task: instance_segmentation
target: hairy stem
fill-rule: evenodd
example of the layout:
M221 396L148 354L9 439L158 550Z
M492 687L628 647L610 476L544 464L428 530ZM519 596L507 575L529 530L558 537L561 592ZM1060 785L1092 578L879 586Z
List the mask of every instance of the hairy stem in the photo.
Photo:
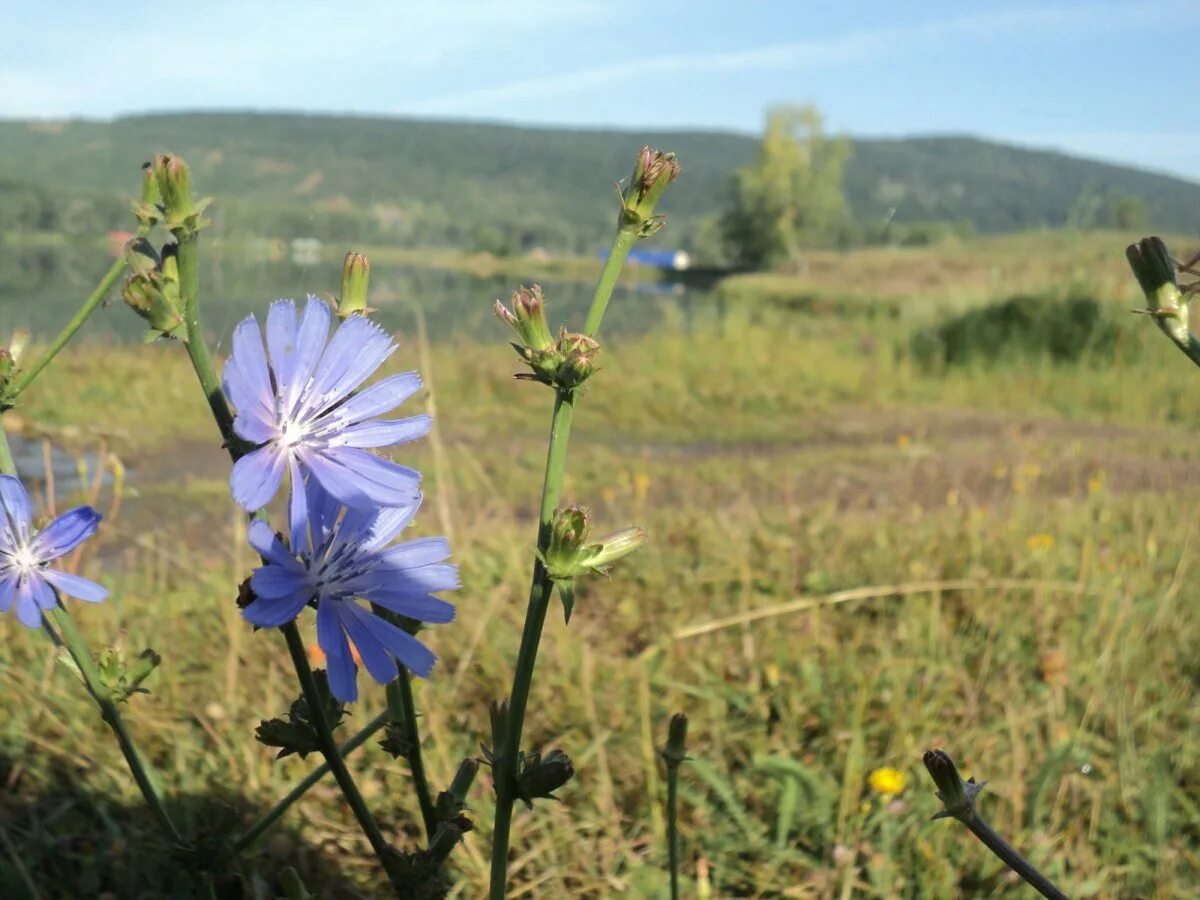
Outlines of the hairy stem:
M438 822L433 798L425 770L420 742L420 735L410 673L401 665L396 679L386 686L388 708L391 719L405 729L409 745L405 758L409 765L428 841L432 842L437 830Z
M305 652L303 641L294 621L280 627L283 633L308 706L313 726L323 755L358 823L381 862L399 896L403 886L397 879L392 863L393 853L369 810L341 756L329 725L323 714L320 694Z
M540 557L548 545L554 514L562 494L567 449L574 407L574 392L559 390L556 394L551 426L540 513L537 545L539 554L534 563L530 595L513 682L503 747L496 748L500 755L494 773L497 793L493 841L490 896L495 900L502 900L506 892L509 842L518 775L518 757L527 704L539 646L553 586Z
M115 261L92 293L84 302L72 318L62 329L51 344L29 368L22 371L12 384L8 393L9 400L13 400L30 385L71 339L100 304L126 267L126 262L123 257Z
M291 791L260 818L242 835L234 841L232 846L235 852L242 852L256 841L296 802L309 790L331 771L329 763L323 762L297 784ZM340 745L338 749L340 756L345 758L355 751L386 725L391 713L383 712L378 715L354 736Z
M100 709L102 718L113 732L138 787L165 833L177 844L185 844L184 840L170 817L142 759L138 753L119 713L118 704L111 699L101 682L99 671L90 652L67 611L59 605L45 612L44 627L54 642L66 648L76 663L88 690Z

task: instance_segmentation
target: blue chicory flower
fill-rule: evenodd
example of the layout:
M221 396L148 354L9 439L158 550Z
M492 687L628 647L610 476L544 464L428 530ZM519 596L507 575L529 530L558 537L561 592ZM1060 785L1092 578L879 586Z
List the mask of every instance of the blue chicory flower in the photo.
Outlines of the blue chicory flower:
M0 613L6 612L15 604L16 617L26 626L36 628L42 624L42 611L53 607L57 601L54 589L87 602L100 602L108 596L108 591L100 585L79 576L47 567L48 563L69 553L94 533L102 517L96 510L86 506L77 507L64 513L39 532L32 530L32 509L29 496L18 479L9 475L0 475Z
M416 675L429 676L436 656L416 638L360 602L365 601L402 616L429 623L444 623L454 620L454 605L435 596L433 592L458 588L457 566L443 562L450 554L448 542L441 537L423 538L387 546L413 519L421 498L403 506L365 510L346 507L313 477L292 487L306 490L305 503L290 503L290 547L262 520L251 523L248 540L266 564L254 570L250 584L256 599L242 610L246 619L259 627L278 627L294 620L305 606L315 602L318 645L326 656L329 685L334 696L345 703L357 699L357 669L349 646L352 641L370 675L382 685L398 676L397 661Z
M223 371L224 389L236 410L234 429L239 437L257 447L237 461L230 477L234 499L251 513L266 506L275 496L287 467L294 487L309 473L333 496L350 507L401 506L411 504L419 494L419 473L368 451L417 438L428 432L432 420L426 415L391 420L378 418L416 392L422 383L414 371L386 377L357 394L353 394L397 348L383 329L361 315L350 316L329 338L331 311L326 303L310 295L301 316L290 299L272 303L266 321L266 352L255 316L246 317L234 330L231 355ZM305 490L292 490L292 503L304 503Z

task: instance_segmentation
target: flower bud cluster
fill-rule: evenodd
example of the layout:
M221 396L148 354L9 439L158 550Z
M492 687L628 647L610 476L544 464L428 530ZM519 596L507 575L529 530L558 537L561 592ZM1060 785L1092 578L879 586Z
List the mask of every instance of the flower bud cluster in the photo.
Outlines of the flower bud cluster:
M512 294L511 310L497 300L494 307L496 315L516 332L520 340L511 344L532 372L516 374L517 379L537 381L562 390L571 390L583 383L595 370L594 360L600 349L598 341L586 335L561 330L557 340L552 337L547 321L542 291L539 286L523 287Z
M568 623L573 610L576 578L586 574L606 574L609 565L637 550L647 542L647 536L641 528L627 528L596 540L589 540L590 526L588 512L583 506L573 505L559 510L553 522L548 546L541 558L549 577L557 587L563 602L565 615Z
M181 157L173 154L160 154L143 166L143 186L140 201L134 204L134 212L142 227L148 229L161 222L178 239L189 239L209 223L202 215L213 199L205 198L198 201L192 200L189 167Z

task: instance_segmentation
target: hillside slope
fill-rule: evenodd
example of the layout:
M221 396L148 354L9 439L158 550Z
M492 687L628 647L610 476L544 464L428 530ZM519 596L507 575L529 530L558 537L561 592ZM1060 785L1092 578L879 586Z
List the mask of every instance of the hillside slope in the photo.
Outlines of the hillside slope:
M184 154L193 166L197 189L218 196L234 221L258 233L293 233L304 228L333 237L378 237L405 242L468 245L489 239L590 251L605 238L613 216L612 180L626 175L636 149L644 142L677 151L685 173L667 200L673 242L687 243L704 219L718 214L727 199L731 174L755 155L755 138L731 133L580 131L459 122L250 113L188 113L127 117L108 122L0 122L0 188L71 189L115 201L136 189L138 162L164 148ZM854 215L865 222L893 213L897 223L937 219L968 222L981 233L1063 225L1073 204L1085 189L1134 195L1144 200L1152 228L1177 232L1200 231L1200 185L1138 170L963 137L855 140L845 184Z

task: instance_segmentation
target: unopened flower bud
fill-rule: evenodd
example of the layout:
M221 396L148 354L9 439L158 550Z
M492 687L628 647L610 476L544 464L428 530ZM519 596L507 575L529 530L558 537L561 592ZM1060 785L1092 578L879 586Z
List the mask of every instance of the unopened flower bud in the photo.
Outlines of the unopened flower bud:
M588 512L584 506L572 505L559 510L554 519L549 547L551 553L573 554L581 548L588 535L590 527Z
M160 196L160 203L165 216L164 224L179 238L190 238L206 223L201 219L202 210L212 201L205 199L197 202L191 197L190 170L183 158L173 154L159 154L153 161L152 166Z
M343 265L341 287L337 305L337 314L344 319L353 314L365 314L370 311L367 302L370 267L368 259L363 253L350 251L346 256Z
M134 214L138 221L140 233L145 234L162 218L161 199L156 171L152 162L147 162L142 165L142 186L139 200L133 202L132 207Z
M130 270L134 275L146 275L161 268L162 260L150 242L143 237L136 237L124 246L123 255Z
M569 333L564 330L560 335L558 346L561 361L556 372L556 384L562 387L573 388L584 382L595 371L594 359L599 350L599 342L590 336L574 333Z
M686 752L686 744L688 725L687 715L683 713L677 713L672 716L669 726L667 743L661 752L663 758L668 768L677 768L687 759Z
M1190 341L1188 304L1178 284L1174 263L1164 242L1156 236L1151 236L1127 247L1126 254L1132 270L1147 300L1147 307L1144 312L1154 317L1160 328L1180 346L1186 346Z
M983 788L987 782L976 783L974 778L963 781L951 757L942 750L930 750L923 755L923 762L938 789L937 796L943 803L945 810L936 814L933 818L953 817L965 822L975 816L974 801Z
M619 222L621 230L634 230L640 238L652 234L661 227L662 219L654 214L655 207L669 184L677 178L680 172L680 166L674 154L654 150L644 146L639 153L629 185L621 194L622 210Z
M554 749L544 757L536 753L529 757L518 777L516 795L531 809L533 799L556 799L552 793L566 784L574 775L573 765L568 755L560 749Z
M184 322L176 294L174 300L168 294L170 286L159 273L132 276L124 284L122 293L127 305L150 325L149 339L160 336L171 338L180 337Z
M554 342L546 318L542 289L537 284L529 287L522 287L513 293L511 298L512 310L508 311L501 304L497 303L497 314L514 329L520 338L522 346L536 353L541 353L552 349Z
M148 693L141 685L161 662L161 657L152 649L143 650L132 662L126 662L123 651L110 647L104 649L98 656L96 662L100 677L100 682L109 698L115 702L123 702L136 693Z

